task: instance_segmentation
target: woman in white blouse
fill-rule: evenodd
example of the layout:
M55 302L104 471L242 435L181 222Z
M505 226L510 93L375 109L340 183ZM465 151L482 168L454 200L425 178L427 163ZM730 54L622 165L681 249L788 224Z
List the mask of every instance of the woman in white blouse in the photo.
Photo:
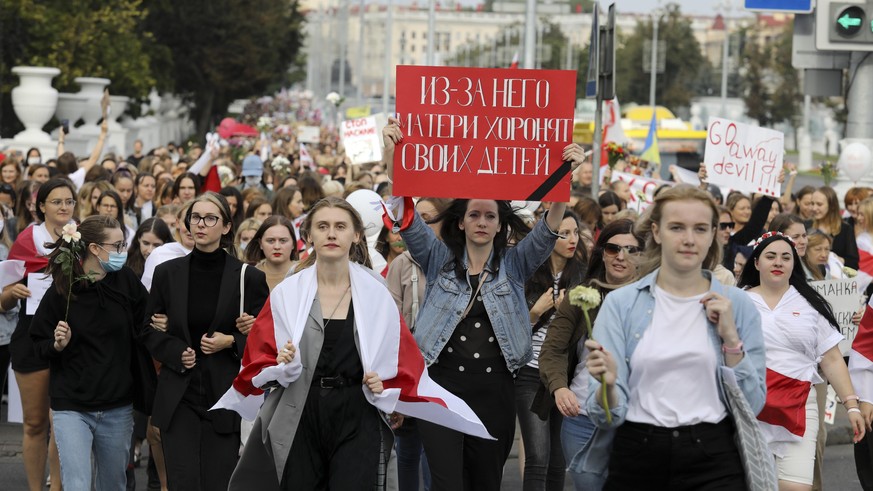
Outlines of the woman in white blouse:
M855 443L864 437L865 426L846 366L838 346L842 336L830 305L805 279L796 250L791 239L779 232L767 232L756 241L753 254L742 273L739 284L744 287L760 313L766 348L767 374L767 397L764 409L758 414L759 424L776 458L780 491L812 490L818 418L818 410L812 384L822 382L816 369L818 363L848 410L848 415L855 432Z

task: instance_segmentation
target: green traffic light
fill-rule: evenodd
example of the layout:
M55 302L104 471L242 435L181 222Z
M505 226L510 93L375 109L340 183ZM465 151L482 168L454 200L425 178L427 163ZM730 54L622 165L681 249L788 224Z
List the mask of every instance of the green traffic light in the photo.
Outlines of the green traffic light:
M848 13L846 13L838 19L838 23L845 29L849 29L851 27L856 27L861 25L861 18L853 17Z

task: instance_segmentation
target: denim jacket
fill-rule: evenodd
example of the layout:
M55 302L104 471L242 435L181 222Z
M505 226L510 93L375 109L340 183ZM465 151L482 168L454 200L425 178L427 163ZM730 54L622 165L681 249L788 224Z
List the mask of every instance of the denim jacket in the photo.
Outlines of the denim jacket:
M553 250L557 237L542 219L525 238L515 246L506 249L496 276L490 267L491 256L486 263L487 278L481 289L481 295L498 343L510 371L516 371L532 359L532 351L529 316L524 291L525 282L547 259ZM436 237L434 233L416 213L412 224L401 234L413 258L425 273L427 282L425 300L419 311L414 335L428 367L434 363L450 338L471 298L472 292L468 274L466 281L459 280L454 270L443 267L454 257L448 247ZM464 265L467 260L465 251Z
M655 300L652 290L659 269L638 281L615 291L607 296L598 314L593 331L594 337L616 360L618 370L615 391L618 403L611 408L612 424L607 423L605 411L598 402L601 392L600 380L594 377L589 379L589 394L586 404L589 417L600 428L614 428L624 423L628 408L630 360L641 338L652 322ZM760 315L749 297L738 288L724 286L707 270L702 273L711 281L710 290L726 297L732 302L733 314L739 336L744 345L745 356L733 369L738 383L752 410L756 414L763 408L766 398L766 379L765 350ZM596 432L594 438L601 440L592 444L593 450L589 454L590 461L584 467L593 471L604 471L608 464L611 442L614 432ZM722 366L722 342L718 334L716 325L707 320L712 348ZM716 378L722 403L727 407L721 377L717 371L709 375Z

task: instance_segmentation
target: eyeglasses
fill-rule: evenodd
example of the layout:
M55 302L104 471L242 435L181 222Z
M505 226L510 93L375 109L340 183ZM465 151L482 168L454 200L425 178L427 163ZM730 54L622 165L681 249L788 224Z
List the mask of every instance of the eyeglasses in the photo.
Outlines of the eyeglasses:
M114 243L97 243L101 245L111 246L115 251L115 252L120 253L124 252L125 248L125 244L122 240L118 242Z
M735 222L720 222L719 225L719 229L723 231L729 229L733 229L735 226Z
M627 255L637 255L642 252L642 248L635 246L622 246L615 244L609 243L605 243L602 248L603 253L608 256L613 257L617 256L622 251Z
M202 221L206 227L212 227L216 226L220 218L216 216L212 215L201 216L196 214L192 214L189 221L190 225L193 226L198 225Z
M118 209L118 206L115 204L107 203L103 203L105 204L99 204L100 208L108 210L114 210Z
M60 207L64 205L68 207L72 207L76 205L76 203L77 203L75 199L69 199L63 200L59 199L55 199L55 200L48 201L48 203L56 207Z

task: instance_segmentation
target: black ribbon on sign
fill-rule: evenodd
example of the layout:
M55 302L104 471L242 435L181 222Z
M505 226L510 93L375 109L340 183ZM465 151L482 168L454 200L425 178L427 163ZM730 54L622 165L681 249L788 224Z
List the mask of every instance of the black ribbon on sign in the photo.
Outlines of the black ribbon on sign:
M526 201L542 201L545 196L572 170L572 162L568 161L564 161L562 166L544 181L531 195L527 197Z

